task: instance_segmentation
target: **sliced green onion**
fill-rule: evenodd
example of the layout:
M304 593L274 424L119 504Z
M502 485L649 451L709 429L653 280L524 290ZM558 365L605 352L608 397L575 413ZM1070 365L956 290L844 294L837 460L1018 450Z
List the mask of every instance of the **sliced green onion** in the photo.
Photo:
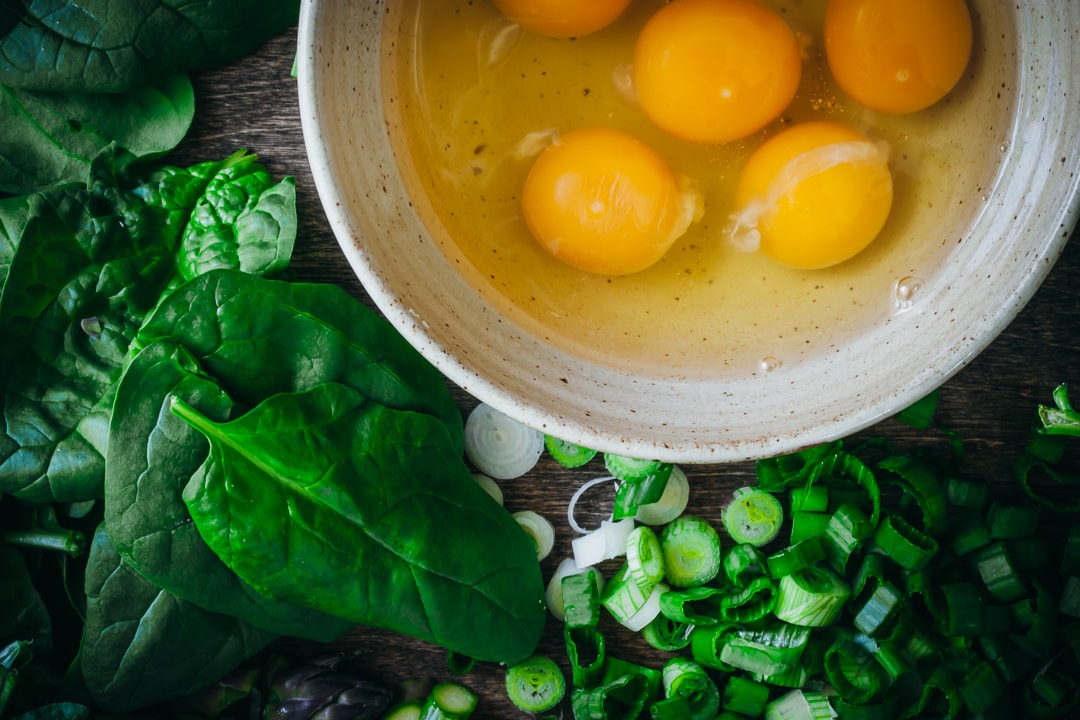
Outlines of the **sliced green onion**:
M647 526L640 526L633 529L627 537L626 550L628 569L631 578L638 584L644 587L657 583L664 578L664 558L660 540L652 529Z
M672 465L663 465L665 473L649 475L643 478L622 480L617 485L613 515L614 520L635 517L640 507L649 505L659 502L663 497L671 472Z
M692 720L712 720L719 710L720 702L719 690L715 683L702 666L687 658L680 656L676 656L665 663L662 669L662 683L666 697L683 697L688 703Z
M419 698L400 702L394 705L381 716L380 720L419 720L423 717L424 709L424 705Z
M667 589L662 583L655 583L644 588L629 577L628 567L625 563L608 583L601 597L601 603L619 623L633 631L639 631L655 618L660 612L660 599Z
M1011 638L1022 648L1036 658L1047 658L1051 653L1059 631L1056 613L1056 605L1046 588L1038 580L1033 583L1035 589L1034 598L1027 598L1012 605L1013 615L1020 621L1024 632L1011 634Z
M946 480L946 498L948 503L955 506L979 510L986 508L989 502L990 487L986 482L979 480L962 479L953 477Z
M919 699L915 706L916 717L957 718L964 707L956 678L952 671L945 666L937 666L925 682Z
M851 556L874 531L875 524L853 503L843 503L833 514L828 522L822 542L827 560L838 572L843 573Z
M1058 609L1060 613L1076 618L1080 618L1080 577L1072 576L1065 581L1059 600Z
M1003 542L997 541L977 552L973 558L975 566L986 587L994 598L1003 602L1011 602L1027 595L1028 591L1014 569Z
M632 517L617 521L602 521L600 527L592 532L572 540L571 545L575 561L580 568L589 567L604 561L625 555L627 538L635 526Z
M681 696L675 696L658 700L654 702L649 706L650 718L653 720L691 720L692 716L690 706L686 699Z
M667 524L662 531L660 538L663 551L665 577L670 584L676 587L686 588L701 585L710 581L718 575L722 560L720 534L703 518L693 515L683 515Z
M721 620L749 624L761 619L773 612L777 601L776 589L772 579L768 577L759 577L749 583L746 587L735 589L724 595L721 604Z
M824 658L824 671L830 683L845 701L855 704L871 702L886 687L886 678L884 672L871 651L858 642L851 635L841 635L826 651Z
M791 512L803 511L808 512L826 512L828 508L829 490L826 486L820 485L793 488L789 494Z
M987 545L992 541L983 517L973 512L971 513L957 513L952 520L951 534L952 536L951 545L953 552L957 555L965 555Z
M761 546L771 542L778 534L784 518L783 508L775 496L756 487L748 486L735 490L730 500L721 510L721 520L730 537L737 543Z
M721 661L720 655L726 646L729 635L739 629L739 626L730 624L713 624L702 626L694 626L690 634L690 643L691 657L697 662L703 666L728 672L733 672L735 668Z
M966 636L977 635L983 631L983 613L982 602L976 587L969 583L961 582L943 584L940 589L944 603L941 620L947 634L953 636Z
M832 516L829 513L801 511L791 513L791 527L789 539L790 544L797 544L807 540L823 537Z
M1052 394L1056 407L1052 408L1040 404L1037 409L1038 415L1043 427L1042 431L1051 435L1057 435L1080 436L1080 412L1074 409L1069 399L1067 385L1063 383L1057 386Z
M1007 683L1012 683L1031 672L1033 663L1031 656L1021 650L1018 645L1006 636L999 635L983 635L978 638L979 646L983 654L1003 680Z
M469 413L464 426L464 446L466 458L481 472L497 480L513 479L522 476L535 466L544 449L544 434L512 418L484 403L480 404Z
M640 459L609 453L605 453L603 457L605 466L608 472L620 481L629 481L642 480L654 476L667 477L671 471L671 464L656 460Z
M698 626L708 626L717 624L721 621L723 604L727 596L726 590L711 586L699 586L692 588L669 590L660 600L661 614L673 621Z
M1059 573L1066 576L1073 575L1080 575L1080 524L1074 524L1070 530L1063 553Z
M572 713L575 720L612 720L637 718L645 708L649 691L647 679L641 674L624 674L605 683L588 689L579 687L571 692Z
M873 536L874 542L882 552L906 570L910 571L919 570L927 566L937 553L939 548L937 542L931 537L921 532L898 515L888 515L879 525Z
M691 641L691 634L695 626L691 623L671 619L663 613L663 600L667 593L661 597L661 614L641 630L642 638L651 646L661 651L672 652L688 647Z
M849 452L839 452L822 459L820 471L834 487L843 483L849 483L860 490L871 505L870 524L876 527L880 514L880 490L875 474L859 458Z
M567 468L577 468L586 464L596 456L598 451L545 434L544 443L550 456L559 464Z
M555 532L554 527L548 519L533 511L526 510L513 513L512 516L533 540L536 547L538 560L545 560L553 549L555 540Z
M812 537L791 545L775 553L767 558L767 563L770 575L775 578L779 578L815 564L824 559L825 556L823 546L819 537Z
M510 700L519 709L528 713L539 713L552 709L563 699L566 689L565 679L558 665L550 658L540 655L535 655L507 668L505 679L506 690Z
M1018 539L1032 536L1037 530L1041 517L1041 507L1037 505L1005 505L995 501L990 507L987 518L987 524L991 537L995 539Z
M874 638L883 638L888 636L899 621L901 614L904 610L903 597L897 588L888 581L879 583L871 595L857 610L853 622L854 627L864 634Z
M813 567L806 567L779 579L777 600L773 612L776 617L791 624L818 627L830 625L838 619L851 592L851 588L846 581L827 568Z
M820 471L823 461L839 452L843 444L840 440L829 444L814 446L789 454L757 461L755 470L758 487L769 492L777 492L781 490L813 483Z
M753 580L762 577L768 577L769 571L766 556L756 547L749 544L741 544L733 547L724 554L722 563L726 576L731 583L742 588Z
M598 485L617 482L615 478L611 476L605 476L592 479L584 483L575 490L567 506L567 515L568 523L573 530L580 534L586 534L590 531L585 530L577 521L575 515L576 506L585 493Z
M464 720L470 717L477 705L478 697L471 689L459 683L452 681L443 681L434 686L424 706L422 716L423 720Z
M830 704L829 698L819 692L804 691L800 689L794 689L766 705L764 716L764 720L830 720L838 716Z
M959 684L960 695L966 707L973 713L977 715L990 709L998 700L1002 692L1002 683L989 663L985 661L980 661L962 678Z
M739 714L752 717L758 717L763 713L768 701L770 690L766 685L738 675L733 675L728 678L723 694L721 704L724 709Z
M642 665L619 658L609 657L605 667L602 682L606 683L624 676L631 676L640 677L644 682L646 704L653 702L661 696L662 688L662 670Z
M918 429L926 429L931 427L936 410L939 394L939 390L935 390L901 411L896 416L897 420Z
M564 640L571 669L573 687L592 687L600 682L606 662L606 638L596 627L587 626L579 627L564 626Z
M597 581L598 573L593 567L584 572L566 575L561 580L561 584L564 622L570 627L595 626L599 623L600 593L600 587Z
M929 534L933 535L944 530L949 524L947 496L945 489L934 468L923 459L908 455L899 455L885 458L877 466L888 473L884 477L904 490L906 496L914 499L922 512L923 520L923 529Z
M689 499L689 482L685 473L679 466L673 466L662 495L658 501L639 505L634 518L637 522L652 526L661 526L667 524L685 512Z
M472 477L499 505L503 505L503 493L500 487L493 478L480 472L472 472Z
M722 636L723 645L719 649L718 658L721 663L741 669L754 674L769 676L786 672L798 666L809 639L809 628L782 623L758 629L740 628Z
M572 557L561 560L553 573L546 587L545 599L548 610L557 620L564 621L564 601L562 591L562 581L564 577L571 575L587 572L594 576L598 594L603 591L605 583L604 577L596 567L580 568Z

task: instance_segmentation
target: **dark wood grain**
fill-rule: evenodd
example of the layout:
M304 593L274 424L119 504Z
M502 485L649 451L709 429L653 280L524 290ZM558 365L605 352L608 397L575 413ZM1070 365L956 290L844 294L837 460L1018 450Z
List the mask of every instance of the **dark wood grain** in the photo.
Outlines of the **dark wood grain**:
M1071 241L1036 296L997 340L942 388L939 419L964 437L971 471L1006 486L1010 481L1009 467L1022 447L1037 404L1050 402L1050 390L1062 381L1080 381L1080 245ZM297 104L296 81L290 75L295 49L295 30L280 35L252 56L235 65L196 76L197 118L189 138L168 160L181 164L220 158L241 147L255 151L274 174L295 176L301 227L293 265L300 279L335 283L372 305L341 254L316 194L306 157ZM527 479L503 483L508 509L532 509L552 519L559 529L556 550L542 568L549 573L558 559L570 554L571 532L565 520L566 504L577 485L601 472L597 463L576 471L566 471L545 457ZM359 628L342 641L344 645L365 650L365 663L374 673L391 681L422 676L449 677L444 650L378 631ZM753 480L753 465L747 463L721 466L694 466L685 469L692 482L691 510L718 523L720 506L733 488ZM500 667L484 665L461 679L482 694L479 718L522 716L506 701ZM606 624L613 655L658 665L664 658L630 634ZM915 441L917 433L890 419L862 434L890 437L901 443ZM539 650L559 659L563 656L561 626L552 622ZM455 394L464 412L477 402L454 387ZM598 509L584 519L599 520Z

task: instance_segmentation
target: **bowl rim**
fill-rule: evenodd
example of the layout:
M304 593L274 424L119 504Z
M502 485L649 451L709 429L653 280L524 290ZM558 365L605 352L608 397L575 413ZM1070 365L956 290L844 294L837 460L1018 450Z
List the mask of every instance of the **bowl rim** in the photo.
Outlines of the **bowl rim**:
M1063 251L1080 217L1080 156L1070 157L1071 181L1062 185L1062 192L1055 199L1053 217L1045 218L1041 227L1056 229L1029 259L1030 265L1020 276L1021 282L1008 299L972 322L973 329L942 359L924 366L907 384L880 394L863 406L837 414L831 421L804 428L783 438L773 437L742 438L737 442L708 440L676 444L662 437L621 436L598 430L592 423L523 402L515 393L475 370L458 355L443 348L434 332L416 317L354 238L359 237L349 217L347 200L335 184L331 152L324 143L316 69L320 52L318 35L318 0L301 0L297 65L299 107L306 152L318 195L341 250L372 301L403 336L450 381L480 401L542 432L605 452L683 463L721 463L747 461L794 451L859 432L891 416L935 390L961 370L991 344L1031 300ZM1080 50L1075 50L1065 67L1080 71ZM1020 23L1032 21L1023 14L1031 9L1017 6ZM1071 90L1080 90L1080 82L1067 75ZM375 4L380 17L387 0L377 0ZM1011 136L1024 130L1015 126L1010 129ZM1080 9L1072 9L1072 13L1080 18Z

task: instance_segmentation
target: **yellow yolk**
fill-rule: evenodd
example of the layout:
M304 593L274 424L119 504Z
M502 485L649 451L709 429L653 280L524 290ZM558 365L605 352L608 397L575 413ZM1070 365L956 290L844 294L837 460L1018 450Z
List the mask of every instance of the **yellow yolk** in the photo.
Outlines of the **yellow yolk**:
M828 63L837 82L848 95L866 107L886 113L911 113L926 108L943 98L961 78L969 61L973 40L972 20L964 0L830 0L826 10L824 38Z
M535 33L555 37L580 37L599 30L613 22L629 4L630 0L494 0L495 4L509 20Z
M868 246L884 226L891 207L893 190L886 149L850 127L834 122L809 122L793 126L768 140L752 154L741 171L736 190L736 213L729 231L732 240L743 249L757 249L780 263L801 269L813 269L831 266L851 258Z
M557 259L580 270L607 275L622 275L638 272L657 262L702 212L700 196L682 187L665 163L650 147L627 134L613 129L589 128L573 131L555 140L538 156L526 180L523 195L523 211L528 228L541 246Z
M732 141L754 133L779 116L793 99L801 78L801 58L795 35L780 15L754 0L674 0L652 16L637 38L633 62L633 81L642 110L657 126L676 137L693 142L716 143Z

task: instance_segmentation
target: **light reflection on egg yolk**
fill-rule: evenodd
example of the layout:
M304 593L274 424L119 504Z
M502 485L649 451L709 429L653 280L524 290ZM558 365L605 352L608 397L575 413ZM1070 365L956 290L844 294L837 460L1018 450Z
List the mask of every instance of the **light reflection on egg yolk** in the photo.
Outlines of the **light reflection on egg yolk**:
M602 29L617 19L629 4L631 0L494 0L495 4L509 20L535 33L560 38L584 36Z
M792 126L768 140L751 155L741 171L736 190L737 212L729 229L731 240L745 249L756 249L782 264L803 269L823 268L848 260L868 246L883 228L891 207L893 187L886 149L854 129L836 122L810 122Z
M642 111L660 128L680 139L703 143L718 143L737 140L759 130L780 115L796 95L801 75L801 58L796 37L780 14L754 0L675 0L655 13L643 28L636 42L633 63L633 82Z
M922 110L942 99L960 80L968 63L973 43L972 20L964 0L830 0L826 10L824 36L827 59L836 81L849 96L866 107L883 112L898 114Z
M523 213L529 229L541 246L556 258L577 269L604 275L623 275L641 271L658 261L676 240L702 214L701 196L684 187L654 150L627 133L607 128L586 128L570 132L553 142L538 156L527 177L523 193Z

